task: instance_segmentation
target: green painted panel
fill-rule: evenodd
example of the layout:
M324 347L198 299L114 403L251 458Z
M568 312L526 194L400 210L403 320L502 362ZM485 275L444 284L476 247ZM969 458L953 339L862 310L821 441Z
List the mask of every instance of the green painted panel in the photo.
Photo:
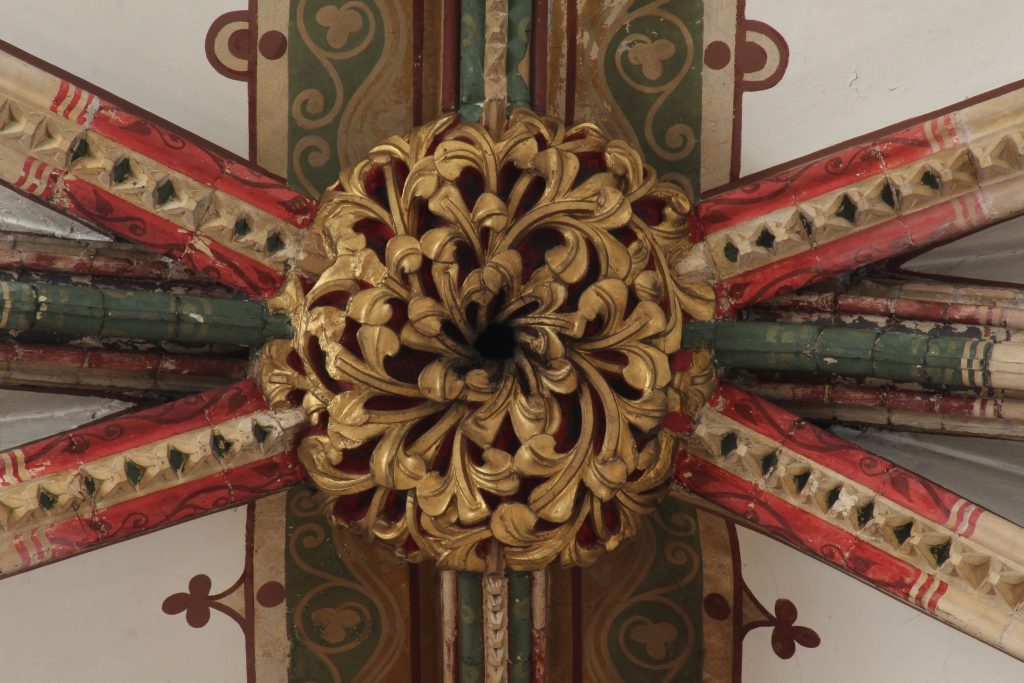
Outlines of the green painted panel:
M649 520L650 526L641 537L620 549L622 563L604 570L613 573L604 578L613 587L605 594L595 596L603 607L588 628L603 634L604 648L615 667L614 675L609 675L608 680L686 683L702 680L703 660L703 580L699 524L695 507L669 496ZM602 570L599 564L586 570L593 581ZM629 592L623 596L617 589L624 581Z
M700 188L700 132L702 99L703 27L704 3L690 0L639 0L630 5L626 19L611 38L604 52L604 76L613 98L635 132L646 161L658 171L659 175L682 183L692 193Z
M386 38L385 21L376 2L324 0L297 0L290 4L288 46L288 65L289 139L288 182L293 187L316 196L338 179L341 137L349 132L339 130L339 122L354 95L368 78L383 56Z
M483 680L482 580L481 574L472 572L459 572L458 581L459 625L458 623L460 683L479 683Z
M285 568L287 625L291 645L288 680L294 683L306 683L311 681L356 680L381 642L384 629L396 627L383 622L381 606L364 587L360 578L341 558L332 540L333 530L305 487L295 487L287 493Z

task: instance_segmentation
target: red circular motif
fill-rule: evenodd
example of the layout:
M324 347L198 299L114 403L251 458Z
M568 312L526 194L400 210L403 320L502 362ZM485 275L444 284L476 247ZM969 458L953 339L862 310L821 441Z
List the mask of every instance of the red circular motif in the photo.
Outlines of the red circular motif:
M260 54L265 58L269 60L275 60L279 59L285 55L288 44L287 38L281 31L273 30L263 34L259 40L258 47Z
M737 51L737 62L741 70L745 74L756 73L765 68L768 60L768 55L765 49L761 46L755 43L748 41L744 41L739 47Z
M704 54L704 63L710 68L716 70L720 70L726 67L730 63L731 57L731 49L724 41L714 41L706 47Z

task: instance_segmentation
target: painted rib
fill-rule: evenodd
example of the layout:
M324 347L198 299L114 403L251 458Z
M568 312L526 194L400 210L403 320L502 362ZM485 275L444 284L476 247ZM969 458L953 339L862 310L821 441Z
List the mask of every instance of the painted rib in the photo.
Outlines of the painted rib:
M306 478L292 448L295 434L306 422L300 411L271 411L254 383L247 381L126 416L101 422L0 453L0 574L9 575L70 555L204 514L238 505Z
M731 386L721 387L697 416L676 466L676 480L685 488L745 518L762 531L809 552L909 604L1016 657L1024 659L1024 621L1018 612L1024 601L1024 530L955 494L809 424L794 415Z
M19 388L36 388L119 393L135 392L177 394L201 392L241 380L246 376L247 360L205 356L31 344L10 341L0 344L0 386Z
M719 294L719 314L724 314L852 269L967 233L1024 212L1024 147L1019 143L1024 126L1024 91L1015 91L864 144L857 145L706 200L697 207L690 232L701 243L679 267L684 273L710 270Z
M689 323L684 336L684 346L688 348L706 347L714 350L716 363L723 367L796 373L808 376L837 376L880 379L892 382L910 382L928 388L972 389L976 391L996 389L1024 390L1024 345L1010 330L998 329L999 338L984 328L951 331L931 324L911 324L894 328L883 325L854 327L814 321L795 323L717 321L712 323Z
M0 43L0 183L31 194L57 210L178 259L197 272L213 276L222 283L254 296L267 297L279 289L286 267L297 255L302 233L315 211L315 203L254 168L173 130L155 119L103 98L45 68L33 65L11 47Z
M1024 401L1001 392L989 397L832 383L820 384L802 384L757 381L743 388L806 419L834 421L864 425L883 426L903 430L988 437L1012 440L1024 440Z

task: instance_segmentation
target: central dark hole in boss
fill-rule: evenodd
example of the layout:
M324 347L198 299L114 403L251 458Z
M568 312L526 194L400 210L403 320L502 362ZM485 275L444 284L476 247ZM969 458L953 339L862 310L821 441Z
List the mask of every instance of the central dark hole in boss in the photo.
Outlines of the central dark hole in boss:
M494 323L488 325L477 337L474 343L475 350L485 358L493 360L503 360L513 358L516 348L515 334L512 327L506 324Z

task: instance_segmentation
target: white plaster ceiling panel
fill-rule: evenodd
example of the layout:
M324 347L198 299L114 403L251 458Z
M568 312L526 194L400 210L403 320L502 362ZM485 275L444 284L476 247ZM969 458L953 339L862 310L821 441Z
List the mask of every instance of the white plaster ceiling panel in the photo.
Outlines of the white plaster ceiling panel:
M936 434L919 434L869 429L863 431L844 427L837 427L832 430L841 437L853 442L931 480L949 487L970 500L981 503L990 510L1020 525L1024 525L1024 498L1020 495L1024 485L1024 443L994 439Z
M1024 218L1016 218L996 226L933 249L907 262L905 268L924 273L980 279L1019 284L1024 284L1024 229Z
M853 2L810 0L747 0L745 13L776 28L788 43L791 58L784 78L773 89L745 94L743 104L741 173L749 174L912 117L918 116L1024 78L1024 60L1018 59L1024 4L1015 0L990 0L984 3L938 2L931 0L860 0Z
M214 19L226 12L245 8L247 3L236 0L176 0L169 4L131 0L91 0L82 3L69 0L0 0L0 38L83 78L194 133L243 156L248 156L248 97L246 83L225 79L210 66L205 53L205 34Z
M790 600L798 610L796 625L813 629L822 640L815 648L797 647L792 659L782 660L771 649L771 628L755 628L746 635L743 645L743 683L905 683L959 681L985 683L1019 683L1022 679L1021 663L1005 654L914 610L810 557L755 532L737 528L745 583L769 610L778 598Z
M243 569L246 513L244 508L222 512L0 581L0 679L6 683L36 683L66 681L81 683L233 683L246 680L244 635L236 622L216 610L202 629L188 627L184 614L168 615L161 610L166 597L188 590L189 579L198 574L209 575L215 593L235 583Z
M130 403L109 399L23 391L0 390L0 450L4 450L91 422L129 407Z
M27 198L8 188L0 186L0 232L29 232L75 239L110 241L108 238L86 227L79 222L61 215L32 200Z

